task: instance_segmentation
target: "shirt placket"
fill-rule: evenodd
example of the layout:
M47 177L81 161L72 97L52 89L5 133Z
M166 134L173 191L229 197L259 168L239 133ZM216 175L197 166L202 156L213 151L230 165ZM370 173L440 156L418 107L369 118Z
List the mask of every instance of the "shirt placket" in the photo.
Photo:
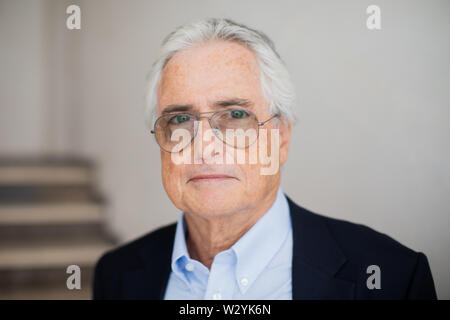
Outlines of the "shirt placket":
M233 299L233 294L235 289L236 283L234 276L234 259L233 255L231 251L226 251L218 254L215 258L211 266L208 281L207 287L205 293L204 300L228 300Z

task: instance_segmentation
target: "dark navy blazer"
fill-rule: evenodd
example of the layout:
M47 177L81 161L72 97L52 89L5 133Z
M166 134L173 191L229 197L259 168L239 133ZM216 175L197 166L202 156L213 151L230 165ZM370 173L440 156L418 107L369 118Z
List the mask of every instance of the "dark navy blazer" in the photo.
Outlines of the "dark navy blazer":
M292 287L292 299L437 299L433 279L426 256L422 253L413 251L387 236L365 226L319 215L299 206L288 197L293 234ZM101 257L95 267L93 295L94 299L163 299L171 270L171 258L176 227L175 223L161 228L105 254ZM367 280L373 274L366 269L373 264L379 267L380 290L367 285Z

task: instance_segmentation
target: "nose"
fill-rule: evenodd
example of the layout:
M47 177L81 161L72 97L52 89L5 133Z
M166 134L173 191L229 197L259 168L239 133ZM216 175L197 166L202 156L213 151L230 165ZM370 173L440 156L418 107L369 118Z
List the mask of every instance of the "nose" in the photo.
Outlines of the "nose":
M203 135L206 130L210 129L209 117L205 116L200 116L198 117L197 118L197 133L195 137L195 139L203 139Z
M222 143L216 136L214 132L214 128L211 128L208 116L198 116L197 131L194 140L193 153L194 151L194 163L200 164L201 163L215 163L216 161L220 161L216 157L222 153L221 151Z

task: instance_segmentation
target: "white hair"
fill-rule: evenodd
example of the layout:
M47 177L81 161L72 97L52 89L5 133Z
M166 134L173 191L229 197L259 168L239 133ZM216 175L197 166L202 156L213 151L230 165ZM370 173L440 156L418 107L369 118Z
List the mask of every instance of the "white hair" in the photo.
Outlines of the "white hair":
M282 119L293 124L297 120L292 110L295 97L295 91L286 67L278 54L272 41L263 33L228 19L222 19L212 18L180 26L164 39L159 56L152 66L147 82L146 100L145 121L147 126L151 129L157 116L157 91L162 72L166 64L177 52L190 47L213 40L233 41L243 45L253 51L259 64L261 85L264 96L268 102L271 114L280 114Z

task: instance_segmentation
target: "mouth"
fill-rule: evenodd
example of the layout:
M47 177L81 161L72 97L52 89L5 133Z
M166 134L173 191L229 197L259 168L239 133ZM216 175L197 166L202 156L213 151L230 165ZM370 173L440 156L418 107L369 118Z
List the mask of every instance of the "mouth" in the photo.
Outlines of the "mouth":
M202 175L197 175L187 181L190 182L218 182L230 180L236 180L236 178L228 175L220 174L200 174Z

